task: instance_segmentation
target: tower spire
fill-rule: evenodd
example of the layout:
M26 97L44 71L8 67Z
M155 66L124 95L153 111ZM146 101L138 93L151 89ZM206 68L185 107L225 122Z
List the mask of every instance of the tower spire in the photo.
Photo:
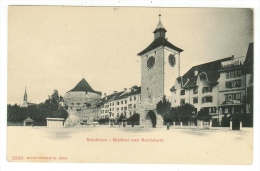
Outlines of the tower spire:
M24 100L24 102L27 102L27 91L25 86Z
M159 14L159 23L158 23L156 28L154 32L152 33L154 33L154 37L155 39L160 37L165 38L165 33L167 32L163 25L162 26L161 19L161 14Z

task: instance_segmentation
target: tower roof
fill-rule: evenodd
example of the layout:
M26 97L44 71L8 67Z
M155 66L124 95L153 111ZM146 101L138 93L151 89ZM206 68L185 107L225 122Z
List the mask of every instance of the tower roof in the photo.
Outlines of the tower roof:
M183 50L175 46L166 39L161 37L160 37L156 39L154 39L154 40L149 46L139 53L137 54L140 56L156 48L161 46L165 46L170 48L179 52L182 52Z
M154 32L152 33L154 33L158 30L165 30L163 31L167 32L163 25L162 24L160 19L159 22Z
M27 98L27 93L26 88L25 86L25 91L24 96L26 96Z
M89 92L95 93L100 95L103 93L93 90L92 88L84 78L74 87L74 88L69 91L69 92L82 91L87 93L88 92Z

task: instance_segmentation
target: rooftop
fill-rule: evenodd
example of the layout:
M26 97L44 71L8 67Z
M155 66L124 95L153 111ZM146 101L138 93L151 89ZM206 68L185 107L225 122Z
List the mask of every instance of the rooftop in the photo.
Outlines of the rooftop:
M182 76L177 78L178 79L183 82L183 88L192 88L197 86L197 80L198 76L205 76L207 79L208 83L213 85L218 83L218 80L220 76L219 70L220 70L222 65L220 64L224 61L228 61L232 59L234 57L228 57L222 59L206 63L195 66L194 66L187 72ZM171 91L173 91L175 90L175 86L174 85L171 89Z
M102 93L98 91L93 90L92 88L84 78L74 87L74 88L69 91L69 92L82 91L87 93L88 92L95 93L101 95L102 95Z
M182 52L183 50L175 46L166 39L162 37L161 37L154 39L154 40L149 46L139 53L137 54L140 56L158 47L163 46L168 47L179 52Z

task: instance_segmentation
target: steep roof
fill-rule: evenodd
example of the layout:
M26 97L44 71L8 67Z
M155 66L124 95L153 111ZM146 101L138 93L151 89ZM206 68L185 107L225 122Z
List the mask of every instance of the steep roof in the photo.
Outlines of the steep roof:
M249 44L247 54L246 53L246 58L244 63L245 69L246 67L246 72L248 73L253 72L254 56L254 44L253 42Z
M177 47L172 44L166 39L162 37L161 37L154 39L154 40L149 46L139 53L137 54L140 56L156 48L161 46L165 46L170 48L179 52L182 52L183 50Z
M200 76L205 76L209 84L210 84L214 85L218 83L218 80L220 76L219 70L221 69L221 62L224 61L231 60L232 58L233 57L229 57L206 63L195 66L194 66L187 72L181 77L183 84L183 88L191 88L196 87L197 77ZM175 89L174 86L171 89L172 92ZM195 72L196 70L197 74L195 76Z
M126 97L133 95L142 93L141 92L141 87L139 86L140 87L136 86L133 86L130 92L127 92L123 91L114 93L107 96L102 99L102 103L104 103L108 101L117 100L125 98L128 98Z
M163 30L164 32L168 32L167 31L164 27L161 22L161 20L159 20L159 22L154 32L153 33L155 33L157 31Z
M84 78L74 87L74 88L69 91L69 92L82 91L87 93L88 92L96 93L97 94L102 95L102 93L98 91L93 90L92 88Z

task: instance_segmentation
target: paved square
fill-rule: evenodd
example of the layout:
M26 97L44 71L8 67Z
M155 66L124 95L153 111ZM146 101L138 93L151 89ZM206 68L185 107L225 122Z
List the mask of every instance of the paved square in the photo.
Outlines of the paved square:
M9 161L25 161L30 162L34 161L41 162L74 162L97 163L151 163L194 164L252 164L252 156L253 146L252 142L253 134L252 128L248 128L241 131L231 131L226 128L214 128L211 130L200 130L192 128L174 129L166 130L166 128L145 128L131 127L123 128L104 126L98 126L94 127L78 127L72 128L50 129L43 127L7 127L7 156ZM14 157L23 156L22 160Z

